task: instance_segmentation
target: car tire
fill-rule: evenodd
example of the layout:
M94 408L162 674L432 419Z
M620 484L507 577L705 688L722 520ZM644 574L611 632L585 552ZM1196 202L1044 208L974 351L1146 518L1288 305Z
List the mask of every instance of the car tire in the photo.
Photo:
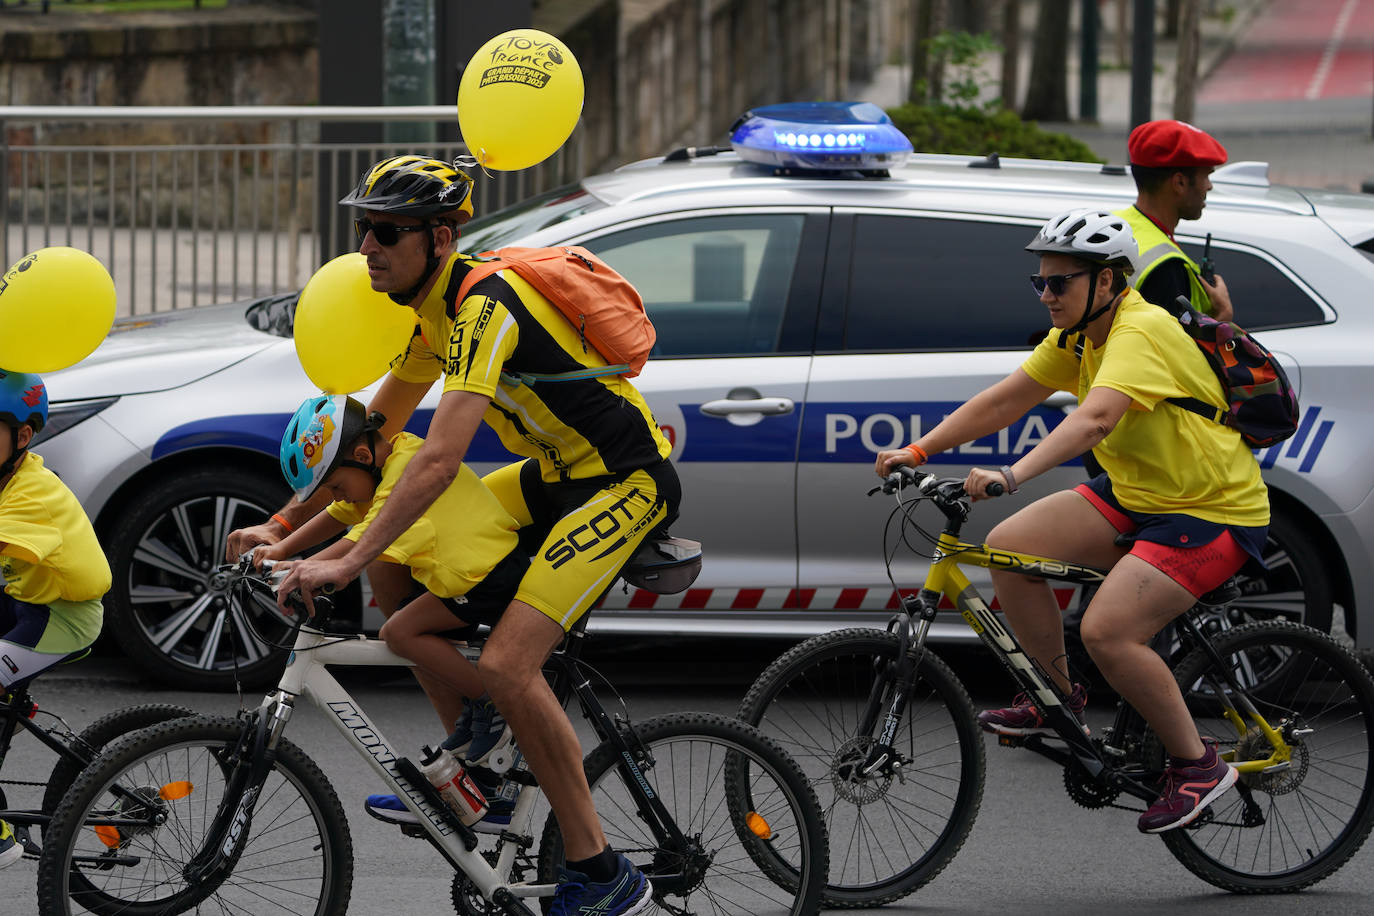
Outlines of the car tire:
M260 523L290 496L282 481L250 470L214 465L172 475L133 495L109 531L108 548L114 582L105 600L106 616L104 631L115 638L135 669L177 688L200 690L232 689L236 677L245 687L260 688L274 681L281 671L286 650L264 643L263 637L277 642L285 637L285 626L262 609L236 601L223 588L223 577L216 576L229 530Z
M1261 576L1243 572L1237 576L1242 594L1230 604L1234 624L1278 618L1307 625L1328 634L1332 627L1334 596L1331 580L1314 537L1283 513L1274 511L1262 555L1267 569Z

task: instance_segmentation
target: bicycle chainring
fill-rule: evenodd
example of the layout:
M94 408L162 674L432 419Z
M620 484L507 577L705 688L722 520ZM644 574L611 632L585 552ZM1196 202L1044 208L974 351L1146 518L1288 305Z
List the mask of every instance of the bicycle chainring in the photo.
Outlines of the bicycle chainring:
M1113 804L1120 795L1120 788L1107 785L1093 778L1077 767L1065 767L1063 774L1065 788L1071 800L1082 807L1089 809L1099 809Z
M454 874L451 889L452 901L458 916L503 916L506 912L502 907L484 898L481 892L471 880L463 872L459 871ZM533 864L527 857L517 856L516 861L508 880L514 882L524 880L524 874ZM494 869L498 864L499 854L498 850L487 850L481 854Z

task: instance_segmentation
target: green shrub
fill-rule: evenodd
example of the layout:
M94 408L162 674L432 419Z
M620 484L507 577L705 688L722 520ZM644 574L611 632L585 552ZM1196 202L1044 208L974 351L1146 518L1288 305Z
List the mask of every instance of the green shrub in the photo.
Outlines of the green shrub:
M959 107L947 105L926 106L907 104L887 110L894 124L908 136L917 152L957 154L984 156L994 151L1003 157L1099 162L1104 161L1082 142L1070 136L1041 129L1036 122L1022 120L1016 113L1005 109Z

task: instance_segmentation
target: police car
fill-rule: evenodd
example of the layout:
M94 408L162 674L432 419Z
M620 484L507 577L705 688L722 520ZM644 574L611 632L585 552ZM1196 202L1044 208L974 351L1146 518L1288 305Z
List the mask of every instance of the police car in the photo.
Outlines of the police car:
M882 528L891 504L867 497L875 452L910 442L963 400L1018 366L1049 325L1027 279L1036 262L1021 249L1044 219L1071 206L1125 207L1135 199L1134 183L1123 166L916 154L874 105L811 105L758 108L736 126L730 146L684 149L592 177L467 224L461 244L472 252L508 245L581 244L602 256L638 286L659 335L654 357L636 380L671 441L686 495L675 533L704 542L705 566L693 588L674 596L614 588L591 625L602 632L802 635L856 622L881 622L897 600L882 558ZM82 497L110 549L116 584L107 601L110 631L150 670L187 685L223 684L234 661L250 672L271 670L271 652L228 624L263 610L236 608L217 587L210 570L228 529L258 521L285 497L274 455L287 415L310 390L289 341L292 296L140 320L120 327L91 359L50 379L54 421L38 449ZM1210 233L1210 255L1230 287L1239 321L1281 358L1299 390L1303 422L1294 438L1258 453L1274 507L1266 577L1248 581L1234 614L1284 617L1347 632L1360 646L1374 646L1374 468L1374 431L1363 402L1374 329L1367 293L1374 285L1374 197L1271 186L1263 163L1235 163L1216 170L1203 219L1179 225L1178 241L1196 258ZM1058 394L1011 428L933 459L949 475L1010 463L1045 437L1075 404ZM981 504L967 533L975 538L1028 500L1084 479L1075 462L1033 481L1016 496ZM509 458L485 430L468 456L481 471ZM933 629L939 639L973 637L955 614ZM923 572L915 560L898 567L898 587L915 588ZM435 402L433 392L415 420L421 430Z

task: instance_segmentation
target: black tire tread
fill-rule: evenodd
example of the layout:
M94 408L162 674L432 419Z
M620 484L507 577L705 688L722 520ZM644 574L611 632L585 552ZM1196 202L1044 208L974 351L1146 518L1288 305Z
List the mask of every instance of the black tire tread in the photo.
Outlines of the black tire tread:
M711 713L686 712L660 716L634 724L634 730L640 741L647 745L666 738L679 737L725 738L750 748L753 753L774 768L801 807L802 823L807 830L812 859L809 885L798 898L800 908L793 911L798 916L812 916L820 911L825 876L828 872L828 845L819 801L801 769L779 745L742 721ZM549 813L542 832L539 851L538 872L541 881L552 881L564 859L561 833L554 815ZM617 764L619 757L616 747L604 741L585 756L584 769L589 785L596 785L599 777Z
M50 815L65 796L79 774L107 745L129 733L169 720L196 715L195 711L187 707L173 704L142 704L117 710L100 717L79 733L74 744L79 753L88 747L92 753L82 762L66 757L59 758L48 779L42 803L42 811Z
M241 734L243 724L227 717L198 715L170 720L121 737L76 779L67 797L58 805L50 824L50 835L38 864L39 916L70 916L70 898L57 892L62 883L62 868L67 857L63 847L69 844L81 826L93 796L128 767L167 744L200 738L231 743ZM304 790L311 794L325 822L324 839L334 842L337 867L327 882L330 898L321 913L345 913L351 893L353 873L353 853L347 818L329 781L310 757L285 737L278 742L276 767L288 768L299 780ZM128 907L127 913L140 914L138 907Z
M927 648L918 671L920 679L932 685L937 693L949 705L965 746L973 750L973 760L965 759L962 765L974 767L968 781L969 793L960 800L950 819L952 827L927 855L923 863L886 881L862 888L826 883L825 907L832 909L866 908L890 903L912 894L940 874L964 846L980 809L986 774L986 761L982 736L975 724L975 707L965 688L949 665ZM756 728L762 722L768 705L791 679L811 665L832 655L897 654L898 636L885 630L855 627L820 634L794 646L766 667L748 690L736 715Z
M1304 889L1330 876L1350 860L1365 842L1374 824L1374 774L1367 774L1360 809L1345 837L1337 846L1307 867L1283 878L1260 878L1249 881L1238 880L1229 870L1223 870L1199 853L1183 829L1160 834L1167 848L1194 875L1215 886L1237 894L1286 893ZM1247 643L1295 642L1325 660L1345 677L1363 698L1367 709L1374 709L1374 679L1355 654L1324 633L1310 627L1288 621L1275 620L1247 624L1228 631L1212 640L1218 653L1225 658L1236 646ZM1175 668L1175 678L1184 690L1195 681L1209 661L1201 649L1194 649Z

